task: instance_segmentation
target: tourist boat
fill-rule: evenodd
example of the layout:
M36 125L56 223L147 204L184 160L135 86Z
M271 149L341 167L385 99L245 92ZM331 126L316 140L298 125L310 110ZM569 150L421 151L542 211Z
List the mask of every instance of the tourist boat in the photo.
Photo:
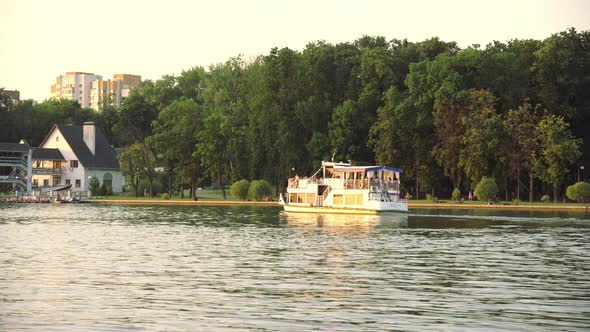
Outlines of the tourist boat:
M290 212L308 212L358 214L374 214L384 212L408 212L407 200L400 198L400 176L403 172L401 169L387 166L353 166L349 163L339 162L323 162L321 168L309 178L301 178L297 177L289 179L287 193L280 196L280 203L284 206L284 210ZM322 176L317 177L320 172Z

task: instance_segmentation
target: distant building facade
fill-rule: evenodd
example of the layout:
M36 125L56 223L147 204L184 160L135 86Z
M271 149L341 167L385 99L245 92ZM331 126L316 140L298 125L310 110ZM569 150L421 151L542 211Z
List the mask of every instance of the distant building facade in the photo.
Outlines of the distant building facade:
M141 81L141 76L128 74L114 74L112 80L102 80L102 76L91 73L79 72L68 72L64 75L61 75L56 78L55 84L51 85L51 99L65 99L78 101L83 108L92 108L97 111L101 111L106 103L117 108L121 105L122 98L127 97L132 89L138 86Z
M2 90L2 93L10 98L13 104L16 104L20 102L20 92L17 90Z
M91 107L100 112L106 104L118 108L121 104L122 98L129 96L131 90L136 87L141 83L141 76L128 74L114 74L112 80L97 80L92 82L91 97Z
M68 72L64 75L57 76L55 84L51 84L51 99L65 99L78 101L78 102L82 107L87 108L91 107L91 94L92 82L103 78L99 75L96 75L92 73L78 72Z

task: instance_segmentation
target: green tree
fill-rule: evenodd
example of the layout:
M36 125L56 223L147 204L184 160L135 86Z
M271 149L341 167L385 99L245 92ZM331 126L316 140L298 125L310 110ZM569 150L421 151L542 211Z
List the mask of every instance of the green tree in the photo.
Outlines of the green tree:
M141 178L147 180L150 197L153 197L153 182L157 175L156 166L156 158L151 147L145 143L134 143L118 155L121 170L126 175L128 183L130 183L134 188L136 192L136 196L139 196L139 182Z
M187 99L183 97L173 102L159 113L157 119L152 123L153 129L153 134L148 140L154 147L155 154L160 160L168 176L168 194L172 196L172 185L173 179L176 174L188 174L191 181L191 195L195 188L197 176L196 172L199 167L199 159L194 155L196 151L197 136L202 127L202 106L198 104L192 99Z
M91 195L93 196L97 196L101 195L100 184L98 179L96 176L92 176L89 180L89 190Z
M558 190L564 179L569 167L577 161L580 155L580 150L581 140L575 138L569 129L569 124L566 123L563 117L552 115L542 117L542 119L535 130L535 137L540 150L540 154L536 160L535 171L543 181L549 183L553 186L554 194L554 202L558 201Z
M535 135L536 124L540 121L537 110L533 110L529 100L525 100L522 105L515 109L509 110L505 115L504 122L504 126L510 138L511 143L509 149L509 165L514 175L517 197L520 201L520 175L523 170L528 172L529 184L529 202L533 202L533 193L534 165L539 149Z
M481 200L490 202L491 200L495 198L498 191L497 185L494 179L486 177L482 177L482 178L475 188L474 192L477 198Z

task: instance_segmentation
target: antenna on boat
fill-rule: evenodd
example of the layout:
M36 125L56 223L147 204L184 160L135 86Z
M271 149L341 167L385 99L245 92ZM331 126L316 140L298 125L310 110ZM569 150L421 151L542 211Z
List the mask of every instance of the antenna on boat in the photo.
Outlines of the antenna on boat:
M334 151L332 157L331 162L334 162L334 159L336 151Z

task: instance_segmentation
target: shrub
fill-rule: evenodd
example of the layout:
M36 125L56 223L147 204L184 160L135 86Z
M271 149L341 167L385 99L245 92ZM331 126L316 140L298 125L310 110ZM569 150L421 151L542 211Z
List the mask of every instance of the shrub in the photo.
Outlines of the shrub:
M580 200L585 201L585 198L590 197L590 183L584 182L578 182L573 185L567 187L566 194L567 197L571 200L577 201L579 202Z
M245 200L248 198L250 183L248 180L242 179L244 180L240 180L233 183L230 189L230 195L235 198L237 198L241 200Z
M162 199L167 200L171 198L169 196L168 193L162 193L161 196Z
M454 188L452 194L452 199L456 201L459 201L461 198L461 192L459 188Z
M94 176L92 176L89 181L89 188L91 196L96 196L101 195L100 190L100 184L98 178Z
M518 199L513 199L512 201L512 205L519 205L522 201Z
M433 200L433 198L431 194L426 194L426 200L431 201Z
M255 180L250 183L248 194L248 199L259 201L264 200L268 197L272 195L272 186L265 180Z
M483 177L478 184L475 189L475 195L480 199L484 201L488 201L488 203L497 195L498 189L496 182L493 178Z
M541 202L546 203L550 202L551 201L551 197L548 195L544 195L540 198Z

